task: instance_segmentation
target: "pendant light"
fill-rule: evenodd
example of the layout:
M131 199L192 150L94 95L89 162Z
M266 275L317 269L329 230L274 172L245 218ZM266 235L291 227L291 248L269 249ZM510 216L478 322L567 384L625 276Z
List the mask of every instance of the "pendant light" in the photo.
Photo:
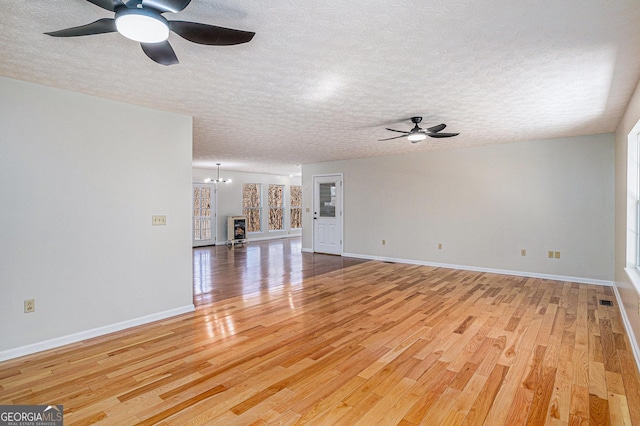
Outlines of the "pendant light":
M213 180L210 178L205 179L205 182L208 183L231 183L231 179L221 179L220 176L220 167L221 163L216 163L217 167L217 179Z

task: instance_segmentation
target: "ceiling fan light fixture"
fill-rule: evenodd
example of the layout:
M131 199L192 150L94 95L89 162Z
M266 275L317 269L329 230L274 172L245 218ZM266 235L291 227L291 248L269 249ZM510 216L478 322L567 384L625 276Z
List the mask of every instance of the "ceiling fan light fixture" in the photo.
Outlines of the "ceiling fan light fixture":
M419 132L414 132L416 133L412 133L407 136L408 140L412 142L418 142L423 140L426 139L426 134Z
M167 40L169 33L169 25L167 20L158 13L147 9L129 8L124 8L117 11L115 18L115 23L117 31L124 36L132 40L143 43L157 43Z

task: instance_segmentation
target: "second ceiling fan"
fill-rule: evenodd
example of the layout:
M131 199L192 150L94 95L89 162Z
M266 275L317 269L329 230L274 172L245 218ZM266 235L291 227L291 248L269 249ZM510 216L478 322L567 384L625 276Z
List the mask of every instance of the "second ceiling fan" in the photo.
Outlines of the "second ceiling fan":
M413 143L416 143L424 139L428 136L434 138L445 138L457 136L460 133L442 133L440 132L446 128L446 124L441 124L424 129L417 125L422 121L422 117L417 116L411 118L411 122L414 123L414 127L409 131L404 131L387 128L385 130L402 133L404 135L378 140L383 141L407 137L407 139Z

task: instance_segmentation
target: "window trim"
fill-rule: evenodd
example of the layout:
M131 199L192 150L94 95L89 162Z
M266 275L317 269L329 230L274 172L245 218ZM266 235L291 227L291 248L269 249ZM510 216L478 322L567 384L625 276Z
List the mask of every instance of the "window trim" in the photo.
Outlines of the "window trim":
M635 227L634 231L635 237L635 268L640 270L640 131L635 137L635 152L628 152L628 156L634 158L633 169L634 177L633 175L635 202ZM629 187L629 183L627 183L627 187Z
M254 234L263 232L262 219L263 219L262 214L263 207L262 206L263 202L262 198L263 194L262 183L242 183L242 213L247 219L247 234ZM245 201L244 197L245 193L245 185L257 185L258 189L258 197L259 207L245 207ZM245 214L245 210L258 210L258 223L259 229L255 231L249 231L249 221L250 215Z
M302 229L302 219L300 222L300 227L293 227L293 224L291 223L293 216L293 210L300 210L300 219L302 218L302 185L290 185L290 197L289 210L290 208L289 215L289 226L290 230L298 230ZM295 186L296 187L299 188L300 194L300 205L292 206L293 197L291 192Z
M268 216L267 231L270 232L280 232L285 231L285 204L286 206L285 197L285 184L268 184L267 201L267 206L269 214ZM281 228L277 229L271 229L271 210L281 210L281 215L282 219L281 222ZM271 187L279 187L281 191L281 201L282 201L280 206L271 206Z
M640 122L639 120L628 134L627 139L627 153L626 188L627 192L626 213L626 223L625 244L626 246L624 264L624 270L636 292L640 295Z

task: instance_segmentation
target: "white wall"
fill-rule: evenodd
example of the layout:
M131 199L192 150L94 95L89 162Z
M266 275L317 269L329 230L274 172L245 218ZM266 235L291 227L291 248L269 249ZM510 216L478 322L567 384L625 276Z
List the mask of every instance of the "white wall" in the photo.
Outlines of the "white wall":
M612 283L613 278L614 236L614 138L612 134L525 142L454 150L426 152L397 156L321 163L303 166L303 249L312 249L311 214L305 210L312 207L312 175L341 172L344 176L344 254L364 257L390 259L576 278L586 282ZM547 259L548 250L561 252L560 259ZM526 249L527 255L521 257L521 249Z
M193 309L190 230L192 121L190 117L166 113L0 77L0 198L2 205L0 212L0 360ZM151 215L167 215L167 226L151 227ZM23 314L23 300L35 298L36 312Z
M636 209L635 204L635 192L635 183L631 183L632 190L628 192L627 187L627 175L629 170L635 176L634 170L628 169L628 141L629 135L635 145L636 136L640 130L638 123L640 119L640 83L634 93L622 119L617 128L615 136L615 162L616 166L615 185L616 204L615 229L615 278L616 288L622 302L625 313L627 325L635 338L635 351L636 358L639 363L638 343L640 336L639 293L636 286L634 286L625 272L625 267L629 266L635 268L632 262L627 261L628 257L634 258L633 254L635 222Z
M225 171L222 164L219 176L224 179L231 179L231 183L211 185L212 188L217 186L217 239L217 244L224 244L227 240L227 216L242 215L242 185L246 183L262 183L262 203L263 207L262 222L262 232L248 234L248 240L258 240L285 237L302 234L300 229L289 230L290 220L289 204L290 200L290 185L301 185L301 177L244 172ZM268 231L268 201L267 197L269 184L284 185L285 199L285 216L284 221L285 229L281 231ZM203 183L206 178L217 179L217 169L193 168L193 183Z

